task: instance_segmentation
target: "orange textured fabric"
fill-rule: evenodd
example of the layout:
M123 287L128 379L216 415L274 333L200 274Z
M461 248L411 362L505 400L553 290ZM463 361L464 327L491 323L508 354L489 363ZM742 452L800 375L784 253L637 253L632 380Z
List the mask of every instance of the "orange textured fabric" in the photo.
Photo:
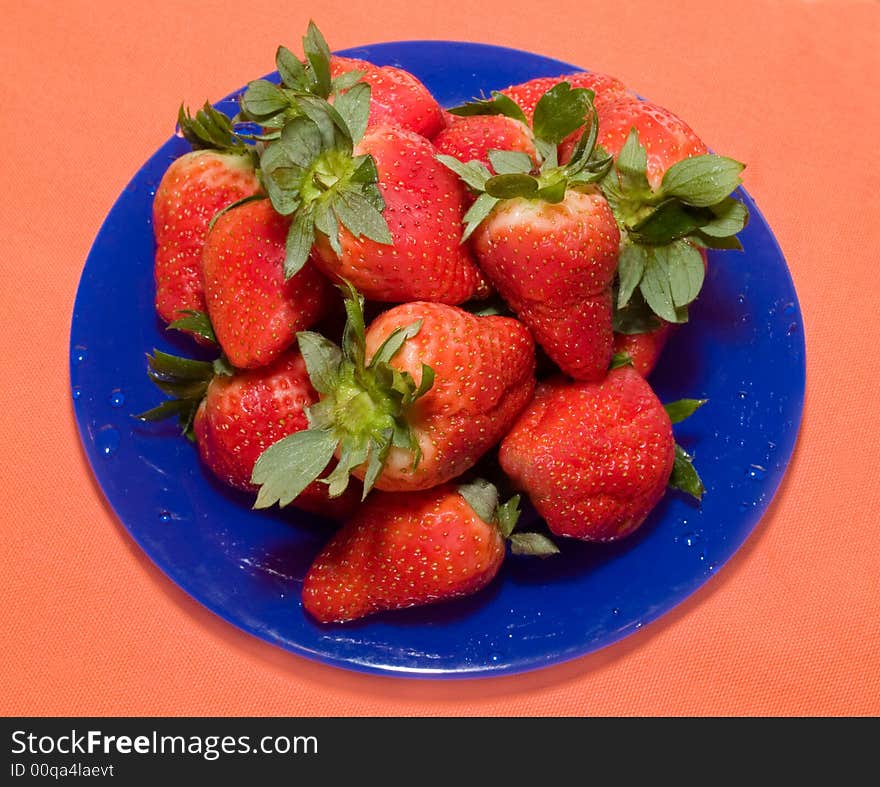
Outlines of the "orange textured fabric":
M880 200L874 139L880 123L880 6L872 2L737 2L735 9L695 0L673 3L558 0L539 25L523 0L471 4L382 2L328 0L315 7L255 1L246 6L224 0L192 4L157 0L146 5L82 0L59 3L24 0L5 4L0 49L4 54L0 124L5 142L0 199L2 302L0 416L3 449L0 710L2 714L269 715L721 715L877 715L880 711L880 518L878 392ZM681 114L713 148L748 163L744 182L779 239L797 287L806 322L808 387L802 432L789 473L767 515L742 550L706 586L665 617L606 650L554 668L514 677L454 682L410 681L365 676L310 663L236 631L187 598L144 557L106 506L81 450L72 413L67 366L70 316L81 268L101 222L129 178L170 133L178 103L215 99L272 68L276 44L295 46L311 14L336 49L378 41L426 38L472 40L527 49L615 75L641 93Z

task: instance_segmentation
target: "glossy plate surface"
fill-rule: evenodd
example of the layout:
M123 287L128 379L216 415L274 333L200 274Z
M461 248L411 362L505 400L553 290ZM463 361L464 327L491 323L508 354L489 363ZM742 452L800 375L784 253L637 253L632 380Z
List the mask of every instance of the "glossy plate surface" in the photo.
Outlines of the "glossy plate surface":
M173 424L143 426L130 416L154 405L161 396L145 376L144 353L155 347L186 353L190 344L167 333L153 311L151 201L168 163L189 149L184 141L173 137L145 163L118 199L96 239L83 272L72 319L70 372L75 413L93 472L122 524L165 575L213 612L247 632L300 655L345 668L385 674L461 677L513 673L542 667L595 651L628 635L680 603L717 572L756 527L779 484L793 450L801 416L805 379L803 327L796 294L783 256L766 222L745 193L752 220L741 237L746 252L712 252L706 283L688 326L673 337L651 382L664 402L684 397L708 398L710 403L675 430L679 442L694 454L707 489L701 507L670 493L631 539L610 547L565 542L563 555L549 561L510 557L495 582L478 596L442 605L388 614L344 627L321 627L305 616L298 598L303 575L331 529L318 519L294 510L253 513L246 497L222 487L200 466L193 446L179 437ZM422 79L445 107L529 78L580 70L575 66L525 52L477 44L433 41L384 43L341 53L406 68ZM229 98L219 108L235 111Z

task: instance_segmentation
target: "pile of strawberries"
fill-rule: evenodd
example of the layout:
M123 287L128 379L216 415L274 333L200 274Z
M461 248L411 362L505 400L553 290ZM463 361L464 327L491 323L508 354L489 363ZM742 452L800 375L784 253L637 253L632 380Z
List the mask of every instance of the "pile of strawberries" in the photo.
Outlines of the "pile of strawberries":
M416 78L403 69L333 56L315 25L309 25L302 60L282 46L275 56L281 83L250 82L232 119L207 104L193 116L181 107L178 128L194 149L171 164L156 192L154 205L156 308L164 322L219 350L215 361L192 360L157 351L148 356L148 375L169 398L139 417L147 421L176 417L208 468L228 485L255 494L255 508L293 505L343 522L307 573L302 605L319 622L337 622L476 592L495 577L508 551L544 556L559 551L549 533L517 531L519 492L527 495L552 535L595 541L621 539L638 528L671 485L699 497L703 490L690 458L673 439L672 426L703 404L697 399L662 405L646 381L671 331L684 323L703 282L707 248L737 248L747 209L732 196L743 165L710 153L686 123L661 107L639 99L614 77L588 72L530 80L446 112Z

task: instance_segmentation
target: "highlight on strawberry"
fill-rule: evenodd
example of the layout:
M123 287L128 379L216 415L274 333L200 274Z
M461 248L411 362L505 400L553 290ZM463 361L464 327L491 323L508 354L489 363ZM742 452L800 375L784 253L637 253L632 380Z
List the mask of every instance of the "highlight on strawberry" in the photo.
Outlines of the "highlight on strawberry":
M316 622L327 624L476 593L502 574L506 554L548 556L565 548L565 540L620 540L644 526L670 487L699 502L705 491L690 454L676 442L672 427L706 404L701 398L661 404L648 378L674 330L687 330L688 312L703 286L709 250L738 249L748 210L735 196L743 164L711 152L682 118L637 96L613 76L591 72L539 77L444 111L423 83L403 69L334 55L314 22L308 25L300 57L282 45L274 53L279 78L249 82L231 119L207 103L193 115L181 105L178 130L194 149L170 164L154 202L156 309L162 321L218 354L211 362L184 358L156 349L147 356L147 375L168 398L138 416L144 423L174 418L216 479L252 497L254 509L292 505L343 523L312 564L303 587L303 606ZM544 521L532 534L516 530L519 506L528 500Z

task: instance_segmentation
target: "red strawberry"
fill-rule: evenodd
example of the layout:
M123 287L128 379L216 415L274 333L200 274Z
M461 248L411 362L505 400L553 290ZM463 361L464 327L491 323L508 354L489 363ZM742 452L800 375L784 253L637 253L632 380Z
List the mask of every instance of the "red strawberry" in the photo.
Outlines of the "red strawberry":
M500 445L499 462L517 487L525 491L554 534L594 541L618 540L636 530L662 497L673 470L675 447L669 415L642 377L633 368L624 366L611 371L601 383L568 382L558 378L539 385L535 398Z
M364 334L362 302L353 292L345 303L349 316L341 350L319 334L300 332L298 342L321 401L309 410L311 428L269 448L257 463L253 479L262 486L257 506L284 505L321 472L335 452L339 462L330 477L332 494L345 488L349 472L363 479L366 492L374 486L385 491L423 490L451 480L467 470L505 434L534 391L534 343L526 327L512 318L493 316L479 317L452 306L425 302L404 303L379 315Z
M378 185L384 205L383 217L387 226L390 243L363 235L357 237L345 226L339 226L336 251L332 240L324 233L317 234L315 261L327 275L349 281L369 299L390 302L425 300L456 304L488 294L489 288L467 247L460 245L461 222L465 211L465 191L458 179L435 159L436 152L431 143L413 132L386 126L369 130L354 150L357 155L372 155L378 173Z
M540 77L518 84L509 86L499 92L513 99L523 110L530 121L538 102L548 90L564 81L569 83L572 88L584 88L594 91L593 103L599 110L605 103L630 93L623 82L614 77L598 72L585 71L551 77Z
M642 376L647 378L655 367L658 359L663 350L672 331L675 326L662 320L659 327L640 333L627 334L623 333L614 333L614 354L624 354L631 360L633 368Z
M165 392L174 397L138 417L148 421L177 416L189 436L195 440L201 458L207 468L223 483L245 492L257 492L257 487L250 482L254 464L263 450L286 436L307 428L306 408L316 402L318 397L309 380L303 358L297 351L289 351L268 366L244 371L232 369L222 360L214 363L190 360L155 351L148 359L148 372L152 380ZM327 485L315 481L296 500L297 506L318 514L340 519L349 516L358 504L358 495L354 486L342 496L330 500Z
M668 323L682 323L688 320L688 307L698 296L705 277L705 248L741 249L735 236L745 225L749 216L745 206L730 195L740 183L741 162L706 152L704 144L681 119L658 105L630 98L621 98L604 106L599 123L598 143L615 158L615 165L601 184L622 232L617 310L627 309L641 322L652 313Z
M230 362L238 368L252 368L270 363L294 342L297 331L307 328L321 318L332 302L332 287L311 264L305 264L297 274L284 280L285 243L290 221L276 213L268 200L257 200L236 207L220 216L208 236L203 255L203 264L208 312L219 342Z
M390 66L378 66L364 60L334 56L330 59L330 72L333 79L354 71L362 72L361 80L371 86L369 127L393 125L409 130L428 138L435 136L444 126L442 109L428 90L415 76L401 68Z
M566 373L578 379L600 379L606 373L612 354L612 283L615 272L620 238L615 219L603 195L593 183L610 165L610 158L595 159L588 134L576 157L567 167L555 167L555 143L594 112L583 90L572 90L563 84L553 88L536 108L536 140L551 155L536 172L532 161L524 154L491 152L490 160L502 174L494 176L479 162L464 163L444 156L440 159L481 195L466 216L465 238L470 237L478 262L504 300L532 332L549 357ZM556 117L565 121L555 125Z
M607 203L599 190L568 190L561 203L548 203L521 197L503 201L473 233L473 247L481 266L506 302L531 330L537 342L562 370L576 379L601 379L607 370L612 352L612 306L611 285L617 265L619 233Z
M636 129L640 142L647 152L647 175L650 185L656 189L660 184L664 173L675 163L689 157L701 155L707 152L706 146L687 124L672 112L656 104L629 96L622 96L605 103L599 115L599 125L598 144L615 157L619 155L632 129ZM565 161L575 145L570 140L561 145L560 160Z
M237 140L226 117L206 104L193 120L181 108L179 123L181 131L196 149L175 160L165 173L157 188L153 204L153 228L157 246L154 271L156 288L155 307L161 319L169 323L181 318L186 311L204 312L206 308L202 277L201 256L210 220L222 209L259 191L259 183L254 168L255 160L250 149Z
M376 493L365 502L353 519L343 526L316 558L304 580L302 600L305 610L322 623L350 621L378 612L434 603L476 593L494 579L505 557L504 541L516 523L518 498L498 506L498 493L492 485L478 480L460 488L448 483L428 490L402 493ZM543 550L530 553L546 555L558 551L549 539L543 539ZM511 535L514 552L517 548L517 537L524 534Z
M488 155L490 150L520 151L535 159L537 155L530 128L521 122L503 115L479 115L460 117L450 114L446 128L433 139L434 146L439 153L452 156L461 161L477 160L492 170Z

